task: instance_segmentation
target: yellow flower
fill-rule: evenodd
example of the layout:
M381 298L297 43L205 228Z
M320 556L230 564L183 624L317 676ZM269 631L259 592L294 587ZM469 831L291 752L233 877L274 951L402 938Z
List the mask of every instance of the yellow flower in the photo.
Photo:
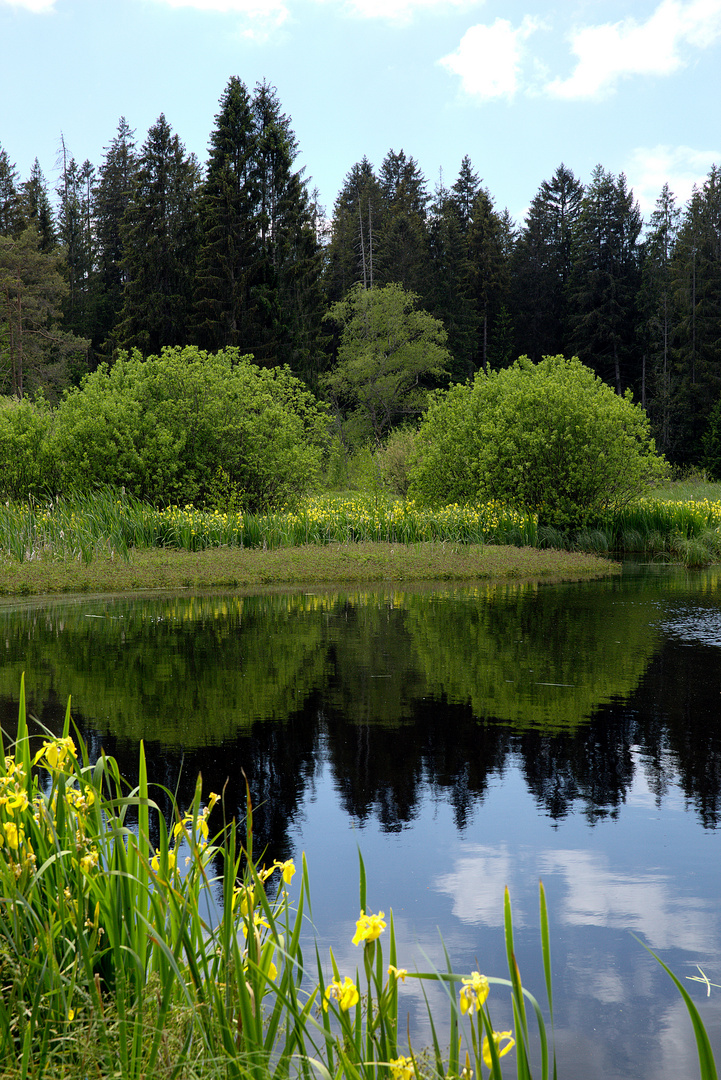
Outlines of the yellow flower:
M404 981L408 973L406 968L398 968L393 965L389 965L387 971L388 975L394 977L396 981Z
M328 1004L331 999L337 1000L342 1011L347 1011L358 1003L359 999L359 994L355 984L347 975L342 984L339 979L334 979L332 983L326 988L323 1008L327 1012L328 1008Z
M293 860L289 860L282 862L276 860L274 863L274 869L280 869L284 881L287 885L291 882L292 878L296 871Z
M486 977L476 971L472 973L471 978L462 980L463 985L460 994L460 1005L462 1014L471 1013L480 1009L488 996L489 990L489 984Z
M493 1038L496 1048L498 1057L501 1058L510 1051L515 1044L511 1031L497 1032L493 1031ZM484 1037L482 1051L484 1061L487 1067L492 1068L492 1061L488 1036Z
M352 939L352 944L357 945L364 941L369 943L375 941L386 927L384 912L380 911L377 915L369 914L367 916L361 908L360 916L356 924L356 932Z
M17 850L22 836L18 831L17 826L12 822L7 822L2 825L5 833L5 838L9 847Z
M412 1080L415 1074L415 1071L412 1059L402 1055L395 1059L391 1059L390 1063L391 1075L394 1080Z

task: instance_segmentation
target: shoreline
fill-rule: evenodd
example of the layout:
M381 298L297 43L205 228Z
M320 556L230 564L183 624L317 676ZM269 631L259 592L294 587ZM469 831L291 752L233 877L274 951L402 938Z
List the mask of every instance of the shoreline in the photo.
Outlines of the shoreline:
M621 564L600 556L558 550L489 545L462 545L445 541L407 545L371 542L271 549L209 548L196 552L164 548L131 549L129 557L98 555L91 561L39 559L21 563L5 558L0 564L0 596L5 598L80 593L121 593L152 590L259 590L317 584L452 581L537 579L546 582L589 580L619 574Z

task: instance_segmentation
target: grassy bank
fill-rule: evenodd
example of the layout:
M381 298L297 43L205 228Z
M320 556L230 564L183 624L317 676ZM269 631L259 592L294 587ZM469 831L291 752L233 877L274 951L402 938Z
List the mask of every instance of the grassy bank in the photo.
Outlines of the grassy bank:
M6 556L0 563L0 595L33 595L69 592L117 592L148 589L250 589L348 582L408 582L430 580L466 581L488 578L540 578L551 581L601 576L619 572L618 564L591 554L502 546L463 545L444 542L400 544L366 542L345 544L313 545L272 550L229 548L210 548L197 552L163 548L131 549L125 557L101 552L88 563L76 558L59 559L48 556L21 562Z

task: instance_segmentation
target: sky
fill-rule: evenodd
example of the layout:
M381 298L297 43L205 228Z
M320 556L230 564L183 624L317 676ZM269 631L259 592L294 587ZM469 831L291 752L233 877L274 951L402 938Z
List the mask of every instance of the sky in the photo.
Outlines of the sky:
M506 207L519 224L541 184L562 162L585 184L598 163L615 175L624 172L646 218L666 182L682 205L721 155L721 0L339 0L0 0L0 144L25 180L36 156L52 188L58 183L60 137L79 164L88 159L98 167L123 115L141 144L161 111L186 147L204 163L219 100L230 77L239 76L250 90L263 79L274 85L300 145L298 161L329 215L347 172L365 155L377 169L390 149L416 158L432 193L439 181L452 186L465 154L501 212Z

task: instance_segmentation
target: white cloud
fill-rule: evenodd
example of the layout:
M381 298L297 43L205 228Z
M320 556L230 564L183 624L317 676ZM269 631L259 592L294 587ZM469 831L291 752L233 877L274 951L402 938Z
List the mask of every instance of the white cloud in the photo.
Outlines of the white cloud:
M455 51L437 62L461 78L462 88L467 95L485 101L503 97L512 98L522 85L521 68L525 53L524 42L542 25L540 21L530 16L525 16L520 26L515 29L508 20L497 18L492 25L479 24L469 28Z
M240 35L245 38L261 41L267 40L271 33L285 23L290 13L283 0L154 0L176 9L183 8L190 8L200 11L240 16Z
M44 13L53 11L56 0L0 0L0 3L4 3L9 6L22 8L33 13Z
M556 78L546 85L546 92L552 96L564 99L598 99L612 92L620 78L633 75L668 76L683 66L686 60L682 49L684 45L702 48L712 44L721 34L721 0L663 0L644 23L631 17L619 22L582 28L571 35L571 50L579 58L575 71L566 79Z
M681 209L691 196L694 184L700 187L708 175L712 165L721 163L721 150L698 150L685 146L658 145L652 148L636 147L623 169L645 216L652 213L665 182L676 197L678 205Z

